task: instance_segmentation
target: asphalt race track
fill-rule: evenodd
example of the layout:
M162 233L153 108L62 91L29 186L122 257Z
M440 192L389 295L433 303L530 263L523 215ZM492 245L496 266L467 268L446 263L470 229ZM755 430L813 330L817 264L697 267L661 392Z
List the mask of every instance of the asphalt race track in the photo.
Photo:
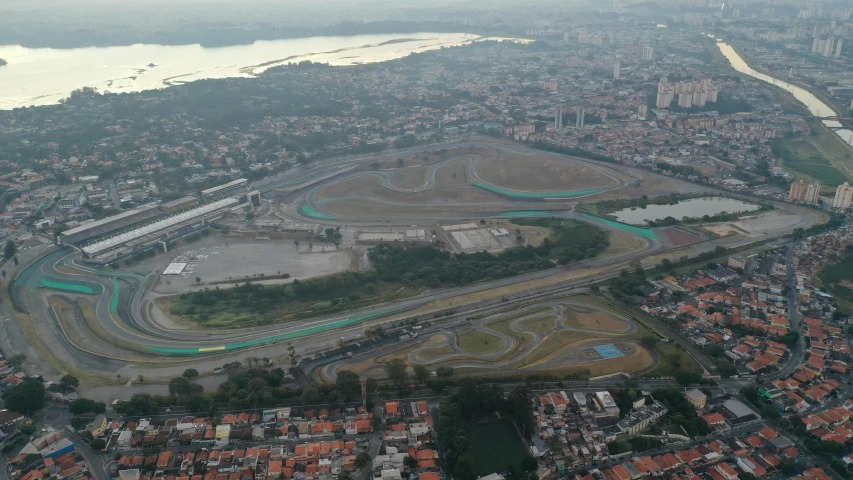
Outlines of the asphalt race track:
M147 376L169 378L190 364L207 369L251 355L274 357L282 355L288 344L293 344L303 356L332 347L343 334L362 334L365 321L400 315L428 303L575 271L576 277L558 283L560 287L577 288L615 275L632 260L667 253L674 258L710 251L719 246L734 247L779 237L800 227L805 228L817 223L819 218L812 210L785 204L777 204L792 220L753 235L734 235L678 246L668 243L661 230L633 227L574 212L573 207L580 197L622 189L630 183L606 172L616 170L626 177L641 179L647 174L625 166L595 163L548 153L535 153L580 163L609 177L614 183L606 187L551 194L510 190L484 181L477 173L477 159L470 155L451 155L430 166L423 186L402 189L389 172L353 171L352 167L375 162L376 154L319 161L256 183L252 187L268 192L291 185L306 185L286 195L278 215L296 222L321 223L325 225L376 225L379 221L398 225L439 220L467 220L489 217L546 215L594 224L606 230L633 236L642 240L645 247L621 254L588 260L565 266L460 288L436 290L402 300L330 317L250 328L227 330L202 330L166 328L152 321L147 313L151 301L147 294L161 272L140 273L95 269L82 263L79 253L70 248L50 247L15 278L10 289L15 308L31 315L36 330L49 350L61 361L78 368L103 374L121 372L128 376L144 372ZM383 189L407 194L427 191L436 186L436 171L453 162L465 164L476 187L498 194L501 199L488 205L472 204L444 215L430 212L402 217L365 215L346 217L331 215L314 197L320 189L363 176L379 177ZM50 295L59 295L72 300L81 295L92 299L100 334L89 341L72 342L47 302ZM518 145L485 139L446 142L443 147L486 147L524 155L532 152ZM387 155L393 156L437 150L441 146L429 145ZM460 366L477 363L467 359ZM317 184L309 184L315 178L321 179Z

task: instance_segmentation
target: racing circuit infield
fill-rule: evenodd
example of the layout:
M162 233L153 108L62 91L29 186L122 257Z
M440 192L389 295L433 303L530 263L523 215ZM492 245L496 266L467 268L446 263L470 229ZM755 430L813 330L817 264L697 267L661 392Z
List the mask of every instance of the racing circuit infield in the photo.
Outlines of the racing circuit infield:
M150 378L170 378L191 364L204 371L248 355L282 358L289 343L304 357L333 348L340 337L360 335L368 324L417 316L432 319L431 312L505 295L507 291L530 291L546 286L574 288L612 276L634 258L646 259L650 266L668 254L670 259L712 250L717 246L738 246L776 237L823 220L810 209L780 204L777 214L786 216L774 229L713 239L682 228L651 229L635 227L573 212L576 202L623 196L660 195L682 190L692 192L710 189L617 165L606 165L549 153L535 152L513 144L476 139L449 143L440 156L435 146L410 149L402 167L394 167L398 152L385 157L382 171L358 170L376 161L376 157L363 156L319 162L310 168L296 167L293 172L257 186L270 191L278 186L310 183L314 177L322 180L295 191L285 192L277 215L295 222L354 226L432 224L443 221L540 216L547 215L595 224L606 230L638 238L646 247L530 274L458 288L432 291L402 300L325 318L231 330L209 330L160 324L150 314L152 285L158 279L160 271L97 270L83 264L75 250L48 246L40 257L22 260L33 262L14 279L10 291L16 310L29 313L35 330L44 343L44 354L53 355L61 364L114 377L117 372L128 378L140 373ZM95 308L89 324L76 327L92 341L72 340L50 307L49 297L58 295L68 299L88 298ZM497 183L520 169L531 172L525 179ZM542 189L534 189L536 176L550 179ZM422 165L416 161L417 155L430 160ZM570 178L563 189L560 178ZM622 351L621 343L610 341ZM561 176L560 165L568 169ZM591 176L586 184L582 174Z

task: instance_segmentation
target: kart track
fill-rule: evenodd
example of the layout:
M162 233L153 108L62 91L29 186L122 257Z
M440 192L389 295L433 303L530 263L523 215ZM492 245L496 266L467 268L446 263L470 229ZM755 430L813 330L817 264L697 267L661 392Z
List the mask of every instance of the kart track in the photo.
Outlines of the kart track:
M305 359L333 348L340 337L361 335L368 324L415 317L425 319L450 304L471 306L490 297L524 298L545 286L567 292L616 275L632 260L640 259L649 267L663 259L708 252L718 246L733 247L769 240L825 220L812 210L785 204L776 205L785 218L756 232L715 238L677 227L641 228L574 212L574 206L581 201L714 190L640 170L530 150L513 143L475 138L458 140L379 155L364 155L318 161L257 182L252 186L269 196L277 191L276 216L287 221L351 227L433 225L439 222L547 215L592 224L610 232L635 238L643 247L523 275L456 288L435 290L344 314L262 326L221 330L163 324L152 313L151 288L160 278L161 271L140 269L100 270L84 264L77 250L50 245L34 248L21 257L23 271L12 281L10 292L15 309L27 315L16 315L17 327L41 356L51 355L56 361L41 367L49 375L58 364L104 376L171 378L191 364L203 372L250 355L282 359L291 343ZM475 322L471 328L499 339L500 348L483 356L464 352L445 331L447 351L438 361L471 369L494 368L510 362L519 362L550 334L529 330L521 319L509 323L507 334L489 328L494 319ZM570 332L596 338L601 332L580 330L565 323L564 310L582 308L566 302L545 304L558 319L553 332ZM523 368L553 368L557 363L583 360L575 352L561 360L553 359ZM49 299L57 296L71 303L73 314L60 315ZM521 351L507 357L517 343L508 332L533 338ZM425 362L424 351L412 351L408 358L411 362ZM476 293L478 300L453 302ZM509 287L518 288L510 296L505 289ZM522 179L518 171L530 172ZM538 177L545 187L537 188Z

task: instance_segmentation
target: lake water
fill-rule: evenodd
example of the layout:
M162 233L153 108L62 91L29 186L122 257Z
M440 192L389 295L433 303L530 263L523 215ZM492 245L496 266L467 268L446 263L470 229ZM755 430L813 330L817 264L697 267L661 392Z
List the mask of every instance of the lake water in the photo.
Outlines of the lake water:
M841 128L842 124L837 121L837 115L832 108L806 89L769 75L757 71L751 68L736 51L733 47L723 42L717 42L718 49L729 61L734 69L739 72L779 87L789 92L809 110L814 116L823 118L822 122L848 144L853 146L853 130Z
M93 87L102 92L135 92L166 87L202 79L255 76L274 66L306 60L334 65L350 65L379 62L400 58L415 52L420 52L485 40L505 40L462 33L421 33L298 38L272 41L258 41L253 44L211 48L194 45L173 46L150 44L114 47L96 47L69 49L29 48L13 45L0 45L0 57L8 61L8 65L0 68L0 109L55 104L75 90L84 87Z
M628 208L612 213L620 222L637 225L642 225L650 221L659 221L669 216L680 220L684 217L702 217L706 215L713 216L724 212L731 213L740 213L758 210L760 206L734 199L722 197L705 197L685 200L672 205L649 205L645 209L638 207L634 209Z

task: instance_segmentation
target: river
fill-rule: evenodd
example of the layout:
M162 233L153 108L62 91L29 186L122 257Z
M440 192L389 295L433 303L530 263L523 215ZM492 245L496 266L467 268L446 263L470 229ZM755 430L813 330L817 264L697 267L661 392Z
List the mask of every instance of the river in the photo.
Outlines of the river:
M14 45L0 45L0 56L9 64L0 68L0 109L55 104L78 88L91 87L103 92L125 93L162 88L202 79L255 76L274 66L306 60L334 65L350 65L379 62L400 58L413 53L466 44L477 41L492 39L464 33L422 33L416 33L298 38L270 41L258 41L248 45L207 48L197 45L167 45L143 44L115 47L95 47L70 49L30 48Z
M756 71L747 64L731 45L718 41L717 45L720 51L729 61L734 69L739 72L779 87L789 92L811 112L814 116L822 118L822 123L853 148L853 130L842 128L842 124L837 119L837 115L832 108L806 89L790 83L773 76Z

